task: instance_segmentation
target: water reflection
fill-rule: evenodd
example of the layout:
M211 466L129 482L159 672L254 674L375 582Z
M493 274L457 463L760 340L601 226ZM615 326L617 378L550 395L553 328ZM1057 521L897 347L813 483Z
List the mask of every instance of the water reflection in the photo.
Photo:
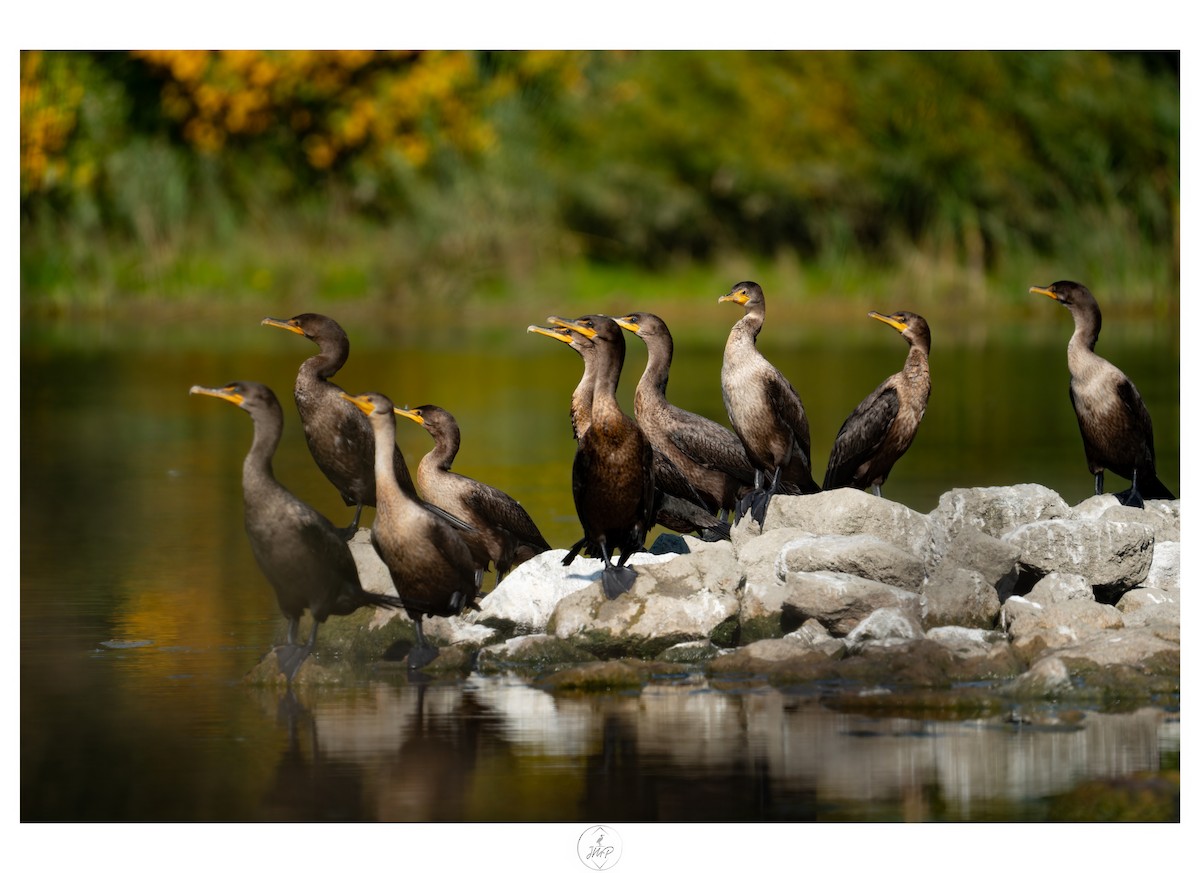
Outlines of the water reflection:
M463 687L431 685L421 695L398 679L350 689L309 689L281 709L278 694L248 691L238 682L283 631L271 593L255 565L242 528L240 468L251 437L245 418L198 408L187 387L250 378L269 384L285 399L307 349L265 335L259 311L151 324L22 322L20 388L20 690L22 817L29 820L573 820L581 818L1037 818L1033 799L1102 774L1135 771L1147 757L1139 751L1133 764L1104 761L1097 727L1128 716L1088 716L1079 732L1051 736L1003 725L930 723L888 728L774 692L729 693L694 684L656 685L640 695L574 699L506 680L474 678ZM436 403L453 411L464 433L456 468L519 498L553 546L567 546L579 536L569 482L573 450L566 404L580 373L576 357L526 335L525 326L548 315L540 307L445 322L395 319L331 308L353 339L353 352L338 381L352 390L383 390L402 404ZM889 479L887 497L927 513L947 488L1037 481L1077 503L1092 489L1066 387L1066 324L1042 316L1030 324L934 322L934 394L918 439ZM821 470L838 425L861 398L902 362L904 349L858 314L835 326L807 324L777 306L764 351L797 384L812 420L814 459ZM1179 324L1115 320L1103 339L1104 352L1137 382L1154 417L1160 471L1169 486L1179 482ZM720 356L729 323L704 294L713 315L661 310L677 339L669 395L674 403L725 422L719 387ZM285 404L285 429L274 472L296 495L343 524L349 512L308 455L294 407ZM1133 750L1171 742L1172 721L1148 716ZM627 411L646 351L631 344L620 396ZM429 448L428 436L415 427L397 435L411 467ZM649 304L627 299L608 309L623 312ZM146 647L104 647L108 641L145 641Z
M986 820L1039 820L1049 800L1086 782L1158 771L1164 755L1178 755L1179 719L1156 708L1121 714L1075 713L1045 727L991 720L952 722L870 717L836 712L816 700L770 688L733 692L716 690L699 677L672 684L650 685L641 694L553 695L513 678L474 676L462 684L394 684L378 682L351 694L316 693L306 704L288 695L277 705L290 739L262 808L264 818L363 819L387 821L495 821Z

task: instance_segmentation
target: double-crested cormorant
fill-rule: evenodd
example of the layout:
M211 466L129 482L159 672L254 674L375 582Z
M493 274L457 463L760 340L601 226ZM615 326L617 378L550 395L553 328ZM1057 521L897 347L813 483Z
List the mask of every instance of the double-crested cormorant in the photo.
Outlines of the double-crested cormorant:
M342 393L342 399L361 410L371 424L375 436L376 518L372 528L372 544L390 572L400 600L416 627L417 645L408 655L410 668L421 668L436 657L437 651L425 638L422 622L425 615L452 616L477 605L476 563L468 546L456 528L403 490L396 479L389 450L395 441L395 418L393 402L381 394L370 393L354 396Z
M691 485L709 510L716 513L734 511L739 497L753 486L754 470L739 438L728 429L700 415L674 406L667 400L666 390L673 353L673 341L669 330L661 318L648 312L636 312L614 320L619 326L636 334L645 343L648 353L647 364L636 388L635 413L638 422L656 450L671 461Z
M593 384L586 425L577 434L578 444L572 471L573 496L584 536L563 560L568 565L581 548L600 555L605 565L601 578L603 591L610 600L632 587L637 572L624 564L632 553L643 548L645 537L654 523L656 512L653 448L638 424L621 410L616 393L625 353L623 332L612 319L601 315L591 315L572 320L550 319L553 323L591 340L592 350L585 358ZM612 557L618 549L622 552L618 563L613 566ZM582 424L572 416L577 429Z
M189 393L216 397L233 403L250 414L254 427L253 443L243 463L243 488L245 527L254 557L274 590L280 609L288 621L288 644L275 650L289 683L315 645L320 624L331 615L347 615L364 606L399 608L403 603L396 597L364 591L350 549L338 530L326 518L293 495L274 478L271 461L282 435L283 412L272 390L257 382L234 382L220 388L192 387ZM299 620L306 608L314 620L307 644L297 644Z
M375 506L374 436L368 421L341 400L342 389L328 380L347 362L350 341L338 323L325 315L306 313L284 321L272 318L264 318L261 324L281 328L308 338L318 345L321 353L306 360L299 369L295 385L295 398L309 449L319 467L339 491L347 505L356 505L353 522L341 531L348 540L357 529L363 505ZM420 500L401 450L392 444L392 465L399 487L411 498ZM463 521L430 504L425 506L470 535L474 530Z
M1075 329L1066 349L1070 376L1070 397L1077 416L1089 470L1095 476L1095 494L1102 494L1105 468L1131 481L1131 488L1116 495L1123 505L1142 507L1145 499L1175 499L1173 493L1157 478L1152 419L1135 385L1115 366L1095 353L1094 349L1101 327L1101 312L1096 300L1087 288L1073 281L1058 281L1047 287L1032 286L1028 291L1052 298L1067 307L1073 317Z
M748 510L761 526L771 495L783 490L812 494L820 490L812 477L811 469L809 424L799 395L790 383L758 350L756 341L765 320L765 296L759 283L744 281L737 284L717 302L734 302L744 307L745 315L732 327L725 347L721 375L722 392L728 416L755 470L755 488L741 500L737 514L739 518Z
M424 405L409 409L395 409L396 414L421 424L436 442L434 448L421 459L417 471L417 483L426 499L472 525L483 539L490 560L495 564L497 585L511 568L550 548L526 510L508 494L492 486L451 471L451 467L460 447L460 429L453 415L437 405Z
M898 330L910 346L903 369L883 382L855 408L839 430L832 449L823 485L824 491L842 487L871 488L877 497L893 466L910 446L926 409L931 389L929 362L931 335L926 321L919 315L901 310L888 317L872 310L868 315Z
M356 507L353 521L343 532L348 538L357 529L363 506L375 506L374 437L367 421L339 398L343 390L330 380L345 364L349 355L350 344L346 333L336 321L322 314L305 313L289 319L263 318L262 324L290 331L314 342L321 351L302 363L296 377L294 393L308 447L319 468L338 490L347 505ZM411 496L417 495L401 451L396 447L392 462L395 474L401 488Z
M675 464L661 452L653 450L656 512L655 523L679 533L694 533L707 542L730 538L729 524L719 519L704 506L700 495ZM550 321L558 326L549 329L530 325L528 331L551 337L567 344L579 354L584 363L584 372L572 395L571 408L572 429L577 442L590 424L597 356L595 344L582 333L564 326L571 323L566 320L551 316Z

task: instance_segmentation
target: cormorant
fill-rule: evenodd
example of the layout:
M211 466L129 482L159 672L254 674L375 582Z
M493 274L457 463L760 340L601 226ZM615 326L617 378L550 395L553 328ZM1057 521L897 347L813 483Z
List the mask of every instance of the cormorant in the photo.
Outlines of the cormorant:
M319 468L339 492L347 505L356 507L353 521L342 533L348 538L357 530L363 506L375 506L374 437L366 419L340 400L341 388L330 380L347 362L350 346L349 339L339 324L329 316L313 313L304 313L289 319L264 318L260 324L284 329L304 337L316 344L320 351L302 363L296 377L294 393L308 447ZM401 451L395 447L392 463L399 486L411 497L417 494Z
M735 285L729 293L719 298L719 302L734 302L744 307L745 315L732 327L725 347L721 375L722 392L728 416L755 470L754 489L741 500L737 512L738 519L748 511L761 526L771 496L781 491L793 493L814 493L820 491L811 474L809 424L799 395L790 383L758 350L756 341L765 320L765 297L760 284L744 280Z
M673 353L673 339L665 323L659 316L646 312L636 312L614 320L619 326L636 334L645 343L648 353L646 366L636 388L635 401L636 418L656 450L670 460L693 487L707 508L714 513L733 512L740 496L752 488L754 481L754 469L739 438L728 429L700 415L674 406L667 400L666 390Z
M219 388L192 386L189 393L215 397L231 402L250 414L254 427L253 442L243 464L244 525L254 557L275 592L279 608L288 621L287 644L275 650L289 683L316 643L319 626L331 615L347 615L364 606L401 608L400 598L364 591L349 547L332 523L281 485L274 477L271 461L282 435L283 412L274 393L267 386L254 382L233 382ZM314 619L307 643L301 646L297 641L299 621L306 608Z
M1069 393L1079 424L1089 469L1095 478L1095 493L1102 494L1105 468L1131 481L1131 488L1116 495L1121 504L1143 508L1145 499L1175 499L1174 495L1157 477L1151 417L1136 387L1118 368L1094 352L1101 325L1101 311L1093 295L1084 285L1071 281L1058 281L1047 287L1031 286L1029 292L1043 295L1058 301L1070 311L1076 326L1067 347L1068 368L1071 375Z
M451 471L451 467L460 447L460 429L453 415L437 405L424 405L409 409L396 409L395 413L421 425L434 439L435 447L421 459L417 471L417 483L426 499L475 527L484 541L489 559L495 564L497 585L511 568L550 548L527 511L508 494L492 486Z
M919 315L901 310L888 317L872 310L867 315L896 329L910 346L903 369L883 382L857 406L840 428L832 448L823 485L824 490L846 487L871 488L876 496L880 496L882 486L896 462L910 446L926 409L931 390L929 363L931 336L927 322Z
M706 508L700 495L674 463L661 452L654 450L655 510L655 523L679 533L695 534L705 541L729 540L730 536L729 524L718 518ZM590 424L597 356L594 343L581 333L563 326L571 323L564 319L552 316L549 321L557 326L549 329L530 325L527 330L565 342L578 353L584 362L584 372L572 395L571 408L572 430L577 441ZM572 551L568 556L572 560L576 551Z
M295 398L309 449L319 467L339 491L346 504L356 506L354 520L341 532L347 540L357 531L363 505L375 506L374 438L372 429L364 417L356 413L340 399L342 388L328 380L347 362L350 341L338 323L325 315L306 313L285 321L268 317L262 320L263 325L278 327L303 336L317 344L321 351L301 364L295 383ZM401 450L392 444L393 471L402 490L413 499L420 500ZM427 502L425 506L470 536L475 530L463 521Z
M584 535L563 561L568 565L582 547L599 554L606 565L600 578L605 595L611 600L632 587L637 573L624 564L631 554L643 548L645 537L654 523L656 512L653 448L637 423L620 409L616 393L625 353L623 332L610 317L591 314L574 320L554 319L550 321L591 341L590 370L593 383L587 426L578 433L578 444L572 471L573 496ZM618 548L622 553L616 566L611 561Z
M426 639L422 625L424 615L453 616L468 608L477 608L476 563L468 546L456 528L403 490L396 479L389 447L395 444L395 418L393 402L379 393L370 393L354 396L342 393L341 398L361 410L372 426L375 441L376 517L372 529L372 544L390 572L400 600L416 627L417 644L408 656L409 667L415 669L425 666L436 657L437 651Z

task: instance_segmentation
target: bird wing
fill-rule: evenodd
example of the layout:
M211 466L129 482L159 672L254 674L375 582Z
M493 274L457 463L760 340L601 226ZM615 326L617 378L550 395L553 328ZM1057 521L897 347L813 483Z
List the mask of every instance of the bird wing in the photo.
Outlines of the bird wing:
M464 497L464 502L477 517L489 519L498 526L510 532L523 542L549 546L529 514L516 500L506 493L485 483L475 481L474 486Z
M1153 425L1147 408L1135 385L1128 378L1124 378L1119 381L1117 388L1118 397L1130 421L1134 423L1137 433L1144 435L1146 447L1149 453L1149 460L1154 463L1154 455Z
M766 383L767 396L772 407L780 419L792 432L796 442L804 456L805 465L811 468L810 457L810 441L809 424L798 393L786 378L776 370Z
M661 452L654 450L652 453L655 484L663 492L702 506L704 502L691 483L674 462Z
M746 484L753 484L754 470L747 457L744 446L735 434L715 422L693 413L680 409L680 426L675 428L669 433L668 438L677 449L700 467L724 473Z
M853 484L853 476L860 466L878 452L891 426L898 414L900 405L898 393L888 382L884 382L859 404L842 425L832 447L823 488L827 490Z

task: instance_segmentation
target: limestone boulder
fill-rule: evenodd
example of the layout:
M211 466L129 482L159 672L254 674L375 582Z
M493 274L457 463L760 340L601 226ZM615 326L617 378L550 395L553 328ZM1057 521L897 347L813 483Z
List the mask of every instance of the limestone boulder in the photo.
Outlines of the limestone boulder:
M1021 552L1015 546L967 524L961 526L940 554L931 554L930 559L930 573L935 572L939 568L961 568L977 572L994 588L1002 601L1012 594L1018 577L1018 560Z
M1014 648L1027 656L1032 656L1044 649L1058 649L1072 645L1103 632L1123 628L1124 622L1122 615L1115 607L1089 600L1075 599L1050 604L1039 610L1025 611L1015 617L1008 629Z
M777 568L781 576L789 571L798 572L827 571L845 573L895 586L910 591L919 591L925 578L924 562L913 554L875 536L866 534L844 535L819 535L802 534L783 543L777 559Z
M1052 572L1041 578L1025 596L1027 600L1046 606L1055 603L1070 600L1095 600L1092 586L1081 574Z
M974 627L944 625L928 629L925 633L926 639L938 643L957 657L968 658L988 656L997 646L1008 646L1007 634L999 630Z
M1144 585L1149 588L1153 588L1166 592L1178 600L1180 577L1180 543L1176 541L1156 541L1151 562Z
M967 488L954 489L942 494L937 507L928 515L933 533L931 548L933 561L939 561L953 541L968 527L994 538L999 538L1019 527L1038 521L1069 517L1071 509L1056 492L1038 484L1020 484L1012 486Z
M561 564L568 551L562 549L553 549L535 556L510 572L498 586L481 600L479 613L468 613L462 618L466 622L491 628L505 637L543 633L555 606L565 597L589 586L599 588L599 578L604 565L601 560L577 556L568 567ZM671 561L674 555L640 552L630 556L629 566L639 567Z
M786 528L814 535L833 535L850 536L863 534L875 537L917 557L923 557L928 549L931 528L928 517L903 505L857 489L843 488L811 495L797 496L782 495L772 498L763 525L763 534L779 528Z
M736 637L739 602L737 593L743 575L728 542L719 542L685 555L671 556L669 560L641 565L632 589L613 600L606 599L598 584L584 587L558 601L547 623L546 631L598 656L654 658L670 647L683 642L709 640L718 645L729 645Z
M1079 519L1054 519L1021 525L1001 538L1019 549L1022 569L1039 578L1054 572L1082 575L1094 589L1097 599L1115 603L1121 594L1146 580L1153 556L1154 536L1151 526L1134 522Z
M878 609L889 607L897 608L910 614L919 625L919 595L890 585L844 573L822 572L787 572L784 584L786 589L781 600L782 621L785 629L798 627L810 619L815 619L834 636L845 636L864 619Z
M989 628L995 627L1001 608L1000 598L995 587L978 571L956 566L948 566L949 562L943 562L926 581L921 589L920 604L922 625L927 629L944 625Z
M856 625L847 635L845 639L846 646L851 653L861 653L869 649L876 649L905 644L925 637L919 621L911 611L895 607L885 607L876 610Z

